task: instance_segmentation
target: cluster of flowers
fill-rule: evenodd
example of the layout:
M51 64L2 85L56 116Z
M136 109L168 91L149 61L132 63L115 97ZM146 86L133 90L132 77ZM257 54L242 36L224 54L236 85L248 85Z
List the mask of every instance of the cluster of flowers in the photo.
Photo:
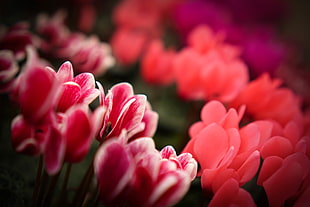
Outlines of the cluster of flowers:
M284 81L270 76L283 62L284 52L284 46L269 36L262 36L257 32L258 42L252 42L254 33L247 39L242 37L238 47L234 43L232 32L236 32L221 18L223 24L214 24L204 21L213 21L199 16L197 22L183 19L190 17L197 18L197 10L188 10L188 7L199 8L198 13L215 8L215 3L203 1L185 1L177 6L176 12L179 29L186 32L187 44L178 51L172 48L165 49L164 43L158 36L149 41L148 45L144 47L145 54L141 57L141 75L146 82L157 85L167 85L175 83L179 94L182 98L189 100L203 100L207 101L201 112L201 121L192 125L189 131L191 139L182 151L191 153L200 165L201 186L211 198L209 206L256 206L250 194L242 186L257 176L257 184L264 187L270 206L281 206L287 204L302 206L309 202L310 162L310 154L309 113L302 111L303 99L289 88L280 86ZM249 68L253 69L257 78L250 81ZM188 15L180 16L182 12L194 12L196 15ZM260 49L256 47L260 42L265 48ZM255 52L259 57L253 59L253 47ZM276 49L269 53L268 47ZM220 11L213 14L219 16ZM209 23L203 26L199 23ZM268 55L261 51L266 50ZM239 26L238 30L244 30ZM134 1L127 0L126 3ZM271 74L262 73L266 71Z
M295 203L296 207L309 203L310 153L309 115L302 111L302 98L286 87L281 87L282 80L278 78L271 78L269 74L263 74L254 80L250 80L247 66L240 58L240 54L237 48L223 41L221 34L213 34L207 26L201 25L192 30L188 37L188 45L178 52L164 49L163 43L157 40L152 43L142 60L141 69L142 76L149 83L161 85L175 81L178 92L183 98L190 100L203 100L207 101L201 112L201 121L191 126L189 132L191 139L183 151L191 153L200 165L201 186L212 198L209 206L227 206L231 205L246 206L256 206L250 194L240 187L258 175L257 184L263 186L268 198L270 206L281 206L289 202ZM161 78L167 74L171 79L166 82Z
M66 15L63 11L60 11L50 18L45 14L38 15L36 27L37 34L30 33L29 24L26 22L17 23L9 28L1 27L0 34L0 49L1 77L0 90L3 92L9 92L14 81L16 75L19 71L19 64L25 59L27 52L27 48L31 47L31 53L37 53L37 49L50 59L53 57L64 61L69 60L73 65L77 73L86 72L90 72L97 76L101 75L109 68L115 64L115 61L111 54L111 49L108 43L100 42L98 37L94 35L89 37L82 33L78 32L70 32L69 28L64 23ZM52 65L46 60L40 59L41 65Z
M197 168L197 163L189 153L184 153L177 157L172 146L164 148L161 152L156 150L152 138L157 127L158 115L151 108L145 95L134 95L132 87L129 83L121 83L113 86L105 96L102 85L97 81L99 89L95 88L95 79L91 73L82 73L74 77L71 62L64 62L56 73L52 68L47 67L43 68L34 64L29 64L18 77L11 92L12 98L20 106L21 114L15 117L12 123L12 145L17 152L26 154L31 156L42 155L47 173L52 176L60 172L64 162L75 163L83 160L95 138L102 144L95 156L94 167L99 183L102 200L108 204L119 202L119 196L129 196L123 191L147 193L145 198L140 196L132 200L132 196L122 199L123 202L133 202L133 206L169 206L180 200L189 188L191 180L195 179ZM100 95L100 104L94 111L90 110L89 105ZM149 183L147 191L141 184L143 180Z
M20 109L20 114L15 117L11 124L12 145L17 152L33 156L42 156L47 174L53 176L58 175L66 162L70 164L81 162L86 156L93 142L97 140L99 145L86 177L96 175L100 200L107 206L170 206L176 204L187 192L193 179L200 177L203 193L210 197L209 206L256 206L255 200L244 186L253 181L264 189L270 206L304 206L310 202L310 111L303 96L299 96L291 89L282 85L283 80L262 72L278 69L283 62L285 50L277 44L270 54L264 52L276 44L270 36L264 36L253 43L253 37L261 37L260 33L245 32L246 21L240 26L226 20L223 8L233 8L232 14L236 22L246 14L236 12L241 4L232 5L234 1L221 1L222 7L214 1L182 1L172 0L164 1L122 0L116 6L113 14L116 30L111 39L111 46L118 63L128 65L140 60L140 76L149 84L166 86L175 84L181 99L189 101L204 100L205 104L201 110L201 121L194 123L189 129L190 139L179 156L171 145L157 151L153 139L158 124L158 114L153 111L145 95L135 95L132 86L128 83L115 84L106 94L101 83L95 81L95 76L101 75L115 62L109 45L101 42L97 36L87 37L82 33L72 32L64 25L65 13L59 12L50 18L44 14L38 17L36 36L29 32L27 23L20 23L0 33L0 67L1 91L7 92ZM163 36L171 18L175 27L188 42L178 49L165 47ZM36 49L49 56L63 60L71 60L62 64L58 70L46 66L51 64L38 56ZM86 195L77 193L73 205L85 203ZM196 11L188 21L184 21L182 13ZM90 105L97 101L99 105L91 111ZM260 50L257 46L262 43L267 47ZM254 70L255 78L250 78L250 70ZM21 61L26 58L25 64L20 69ZM212 15L202 17L198 12ZM253 51L260 57L253 59ZM251 24L259 16L253 16ZM73 67L79 75L74 76Z

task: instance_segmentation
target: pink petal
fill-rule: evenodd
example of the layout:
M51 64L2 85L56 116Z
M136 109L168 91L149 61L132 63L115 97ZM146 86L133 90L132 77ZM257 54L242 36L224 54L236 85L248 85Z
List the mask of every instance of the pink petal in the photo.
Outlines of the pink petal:
M128 132L129 132L139 126L143 118L144 113L146 104L146 96L142 95L135 95L137 96L133 96L133 102L129 105L127 109L124 106L125 111L124 112L122 111L118 120L115 126L112 130L110 134L118 135L121 130L124 129L128 130Z
M64 138L59 130L51 126L51 130L49 136L44 154L44 158L46 169L48 173L48 174L53 175L57 173L61 169L64 156L64 152L66 145Z
M35 68L31 68L25 71L20 80L19 91L19 100L20 106L22 113L27 121L34 122L40 121L44 116L53 106L57 98L57 81L55 75L53 71L47 69Z
M219 125L215 123L213 123L208 126L201 131L195 138L194 150L193 154L203 169L208 168L214 168L218 167L219 164L225 155L229 147L229 143L228 136L225 130Z
M224 116L220 123L225 129L234 128L238 128L239 123L239 119L240 119L238 114L236 110L234 108L230 108L227 113L225 117Z
M80 162L86 155L89 149L92 139L93 131L92 133L92 128L88 115L87 111L85 111L82 109L77 108L73 108L73 109L69 111L66 115L67 115L64 131L66 140L66 149L65 160L69 162Z
M140 160L145 154L151 152L155 150L155 144L153 139L151 138L145 137L134 140L127 145L129 150L133 157L135 157L136 160Z
M282 166L283 160L283 159L277 156L272 156L268 157L264 160L258 177L257 184L262 186L265 181L270 177Z
M82 91L85 91L89 89L95 88L95 81L94 76L90 73L82 73L80 74L75 77L74 77L73 81L77 83L79 85L80 85Z
M160 207L172 206L175 204L183 197L188 190L190 185L190 181L188 177L184 172L180 171L171 171L160 178L154 190L149 198L149 206Z
M260 163L260 155L259 151L254 151L245 161L243 164L237 171L240 176L240 185L242 185L251 180L255 175L258 171L258 170Z
M155 112L150 110L146 110L142 119L142 123L146 124L145 125L144 129L138 133L135 134L133 138L145 137L153 137L156 131L158 123L158 113Z
M163 148L160 152L161 156L163 157L161 158L167 159L171 158L169 157L175 158L177 157L175 149L171 146L167 146Z
M124 146L114 141L107 141L99 148L95 156L94 165L95 174L98 180L99 189L100 193L100 197L103 202L108 204L115 202L115 198L121 193L132 179L133 173L133 167L131 158Z
M79 99L81 95L81 89L79 85L73 82L66 82L63 86L62 93L61 93L59 101L57 105L57 111L62 112L64 112L76 103Z
M217 192L226 181L230 179L235 179L233 180L239 181L239 176L237 172L233 169L227 168L219 168L215 169L207 169L203 171L201 178L202 188L206 190L212 190L213 193Z
M241 143L240 148L238 153L242 153L257 148L260 141L260 131L257 125L253 123L251 123L247 125L240 129L240 133Z
M27 123L21 115L17 115L13 120L11 126L11 139L12 145L15 151L19 153L24 153L30 155L36 155L40 153L37 142L34 138L34 130L32 126Z
M235 206L240 206L240 207L244 206L251 207L256 207L256 205L250 193L245 190L246 189L240 188L238 194L233 203L234 203Z
M61 65L57 73L57 75L56 75L58 80L62 83L69 82L67 81L72 81L73 79L73 69L72 65L70 61L67 61Z
M93 88L82 92L81 96L79 98L78 103L87 104L87 105L94 101L99 95L100 93L98 89L94 88Z
M284 158L293 153L293 147L290 141L284 137L278 136L274 136L265 142L260 151L263 158L265 158L269 156L278 156Z
M268 179L264 182L263 183L264 188L266 192L270 206L282 206L287 199L294 195L297 191L301 184L303 175L304 173L299 163L291 162L292 163L287 163L281 167Z
M202 108L201 113L201 118L204 124L207 125L214 122L218 123L226 114L226 109L222 103L218 101L210 101Z
M231 178L230 178L220 187L213 197L211 201L208 206L210 207L229 206L233 203L234 199L237 197L239 190L239 184L235 179Z

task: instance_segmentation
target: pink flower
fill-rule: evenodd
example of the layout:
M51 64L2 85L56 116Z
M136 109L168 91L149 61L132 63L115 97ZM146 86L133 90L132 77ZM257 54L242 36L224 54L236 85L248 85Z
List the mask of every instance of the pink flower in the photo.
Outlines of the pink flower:
M31 65L35 67L27 67L19 76L15 83L15 88L14 86L13 93L14 99L19 105L21 112L26 120L31 123L37 123L43 120L52 109L53 109L54 105L58 99L59 83L56 77L55 71L47 67L43 68L37 65Z
M105 96L102 86L99 83L98 85L101 92L100 99L100 105L106 107L107 109L102 125L102 128L99 135L99 140L112 137L119 136L123 129L126 129L129 137L133 136L137 138L135 135L139 133L143 136L153 136L155 132L157 126L158 116L156 112L152 111L148 102L145 95L134 95L132 86L128 83L120 83L113 86Z
M99 129L99 124L102 117L104 113L104 108L100 107L96 109L92 114L89 109L86 105L79 105L79 104L72 107L67 111L63 114L58 114L58 122L50 125L51 129L51 134L47 137L47 141L45 149L43 153L47 172L50 174L55 174L61 169L63 162L76 163L82 161L88 152L91 144L95 137Z
M171 49L165 50L163 44L160 40L153 40L149 45L143 57L142 58L141 69L141 73L143 78L147 83L159 85L166 85L170 84L174 81L173 60L173 59L175 55L175 51Z
M61 65L56 75L57 79L58 79L62 86L61 87L60 98L56 106L56 110L59 112L65 112L67 109L76 104L82 104L89 105L93 100L99 96L99 90L95 88L95 80L94 76L90 73L82 73L74 77L73 74L73 68L71 63L68 61Z
M18 153L22 153L31 156L35 156L41 154L44 150L46 143L46 137L49 132L49 128L48 125L42 124L38 125L34 125L30 123L28 123L22 115L17 115L13 120L11 124L11 142L14 150Z
M66 15L64 11L59 11L51 17L50 18L45 14L41 14L37 17L36 30L37 32L40 36L40 47L44 52L53 54L57 51L58 47L68 36L70 32L68 28L66 27L64 23Z
M174 68L178 93L185 99L203 100L219 100L224 102L228 102L234 99L246 84L248 80L248 73L246 65L238 58L238 49L230 45L225 43L217 36L212 33L207 26L202 25L193 30L189 38L189 46L182 49L180 53L176 55L174 62Z
M270 122L264 121L249 124L239 129L239 123L243 115L244 108L240 108L239 112L232 108L227 111L223 104L217 101L209 101L203 108L201 112L201 119L203 120L192 125L189 131L191 138L182 152L190 152L198 162L201 168L200 173L202 177L201 180L202 187L209 192L216 193L228 179L233 178L238 182L240 186L251 180L257 172L260 162L260 155L259 148L262 142L271 136L272 129L272 125Z
M150 38L147 32L142 29L136 29L126 28L120 27L122 28L117 29L113 35L111 41L111 46L114 54L117 61L124 65L129 65L134 63L139 59L147 44Z
M35 54L31 53L32 55L21 74L16 82L13 95L21 109L21 114L16 117L12 123L12 143L14 148L17 152L24 153L33 156L42 154L44 158L46 171L50 174L55 174L61 169L63 162L68 162L72 163L79 162L85 157L93 140L99 132L99 131L105 111L105 107L98 107L92 114L88 106L99 94L99 90L95 88L95 81L93 75L89 73L83 73L73 78L73 70L70 62L65 62L60 68L57 73L49 67L41 68L36 59Z
M62 43L61 48L58 53L59 56L64 59L69 59L72 63L77 73L86 72L90 72L97 76L102 75L106 70L114 65L114 59L111 54L111 48L107 43L103 43L99 41L98 37L94 36L86 37L81 34L77 33L71 35Z
M251 115L254 119L258 120L263 119L270 119L274 120L278 122L283 126L291 121L295 121L302 126L302 120L301 103L300 99L293 91L288 88L280 87L281 83L281 79L271 79L268 74L263 74L258 78L250 82L247 86L243 88L239 95L232 101L231 106L236 107L242 105L246 105L246 113Z
M231 178L229 178L219 189L215 194L208 206L210 207L229 206L248 206L255 207L256 205L253 200L250 193L245 190L242 188L240 188L238 183L235 179Z
M41 47L44 52L49 53L59 58L65 59L71 61L77 73L86 72L90 72L97 76L101 75L109 68L113 66L115 61L111 54L111 50L110 46L106 43L101 42L97 36L93 36L87 37L83 34L78 32L72 33L64 24L65 13L59 12L53 16L49 19L44 13L38 17L37 29L40 34L46 38L41 40Z
M309 197L309 188L310 168L309 170L310 162L309 157L305 156L305 154L301 152L296 153L292 154L284 159L277 156L273 156L267 157L264 161L258 177L257 183L263 186L266 192L268 199L270 207L282 206L286 201L290 200L294 203L296 200L296 205L300 206L304 206L310 202Z
M197 164L189 154L176 156L172 147L169 147L162 150L161 153L156 150L152 139L148 137L137 139L127 144L121 136L120 138L107 140L99 149L96 154L94 165L96 174L98 181L100 193L100 197L104 204L113 205L120 205L124 202L130 206L170 206L176 203L182 198L189 188L190 182L196 175ZM170 151L173 153L166 153Z
M35 42L33 34L32 35L28 29L29 25L25 22L19 22L21 23L17 23L10 28L5 30L0 33L0 50L11 50L14 54L14 55L18 61L19 60L23 59L26 53L26 47L30 45L35 45Z
M14 77L17 73L19 69L19 68L13 54L10 50L0 50L0 93L3 92L9 92L12 87L14 81Z

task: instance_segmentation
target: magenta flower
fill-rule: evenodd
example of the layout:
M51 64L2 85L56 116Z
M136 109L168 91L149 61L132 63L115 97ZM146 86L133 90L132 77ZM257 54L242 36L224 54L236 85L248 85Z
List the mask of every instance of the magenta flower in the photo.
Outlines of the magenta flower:
M67 109L76 104L83 104L87 105L91 103L95 98L99 96L99 90L95 88L95 80L94 76L90 73L82 73L74 77L73 74L73 68L71 63L68 61L61 65L56 75L57 79L58 79L62 86L60 94L60 98L56 106L56 110L59 112L65 112Z
M124 138L124 133L116 139L111 139L107 141L101 146L96 154L94 165L95 171L98 181L100 193L100 197L104 204L111 205L116 205L127 204L130 206L170 206L178 202L188 190L191 180L196 176L197 164L190 154L183 154L176 156L173 147L164 148L160 153L156 150L152 139L148 137L137 139L127 144Z
M49 129L48 125L42 124L38 125L34 125L30 123L28 123L22 115L17 115L13 120L11 124L11 141L13 148L17 153L21 153L26 154L30 156L35 156L41 154L44 150L46 143L46 139L48 132L49 134Z
M47 67L45 68L38 67L36 64L34 67L26 67L26 68L16 81L13 91L14 100L18 103L21 110L21 112L26 120L31 123L36 123L42 121L53 108L58 98L59 85L59 81L57 80L55 71Z
M89 73L83 73L73 78L73 70L70 62L66 62L62 64L57 73L52 69L48 67L43 68L40 64L42 64L37 58L33 50L30 50L30 57L17 81L12 95L19 105L21 109L21 114L16 117L12 124L12 143L14 148L17 152L24 153L34 156L42 154L44 158L46 169L49 174L55 174L61 169L63 162L68 162L72 163L79 162L85 157L93 140L99 131L105 111L105 107L98 107L92 114L87 106L99 95L99 90L95 88L95 80L93 75Z
M121 83L113 86L105 96L103 89L100 83L98 83L99 89L101 91L100 98L100 105L106 107L107 110L103 120L102 127L99 135L98 140L114 137L120 135L123 129L127 130L129 138L136 135L136 134L140 133L141 136L153 136L157 127L158 118L158 114L151 110L150 104L148 103L145 95L134 95L132 86L128 83Z
M24 22L19 22L21 23L17 23L8 29L6 29L0 33L0 50L11 50L18 61L24 58L26 53L26 47L30 45L35 45L35 42L33 34L32 35L28 29L29 27L28 23Z
M45 14L41 14L37 19L37 27L38 33L42 35L41 44L41 49L45 52L62 59L70 60L72 63L76 72L79 73L86 72L90 72L97 76L102 75L106 70L114 65L115 61L111 54L111 50L110 46L106 43L101 42L97 36L93 36L87 37L82 33L76 32L74 33L69 30L64 23L65 17L66 16L64 12L59 11L53 16L49 18Z
M15 59L12 51L8 50L0 50L0 93L3 92L7 92L11 90L14 81L14 77L17 73L19 69L19 68Z
M67 37L69 35L69 31L67 27L65 26L64 21L66 16L65 12L61 11L59 11L51 17L50 18L45 14L41 14L37 17L36 30L39 35L40 35L40 47L44 52L54 54L57 50L58 45L60 45Z
M47 172L50 174L55 174L61 169L63 162L76 163L82 161L88 152L91 144L95 137L98 131L100 121L104 113L104 108L100 107L96 109L92 114L89 109L86 105L77 104L72 107L63 114L58 114L58 122L50 125L51 131L50 136L47 137L47 141L46 146L44 152L44 158Z

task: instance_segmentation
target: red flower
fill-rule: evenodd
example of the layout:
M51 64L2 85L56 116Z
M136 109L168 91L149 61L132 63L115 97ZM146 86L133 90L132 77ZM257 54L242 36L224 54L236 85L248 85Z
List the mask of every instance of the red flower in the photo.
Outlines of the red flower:
M0 50L0 93L3 92L7 92L11 90L14 80L14 76L15 76L19 69L19 68L15 59L12 51L8 50Z
M177 88L179 93L183 98L190 99L207 100L214 99L219 100L224 102L228 102L234 99L246 84L248 80L248 73L246 65L238 58L238 49L228 44L224 44L218 37L211 33L206 26L201 26L194 29L189 37L189 46L182 49L180 53L176 55L174 62L174 68L176 79Z
M292 203L296 201L295 206L304 206L310 202L309 196L310 168L310 160L305 154L301 152L296 153L292 154L284 159L280 157L276 156L271 156L266 158L263 163L257 182L258 184L263 186L266 192L268 199L270 207L283 206L287 200L291 200Z
M188 190L190 184L190 180L194 178L196 174L197 164L189 154L183 154L176 156L173 148L169 147L164 149L161 153L156 150L152 139L148 137L137 139L127 144L123 133L120 138L107 140L99 149L96 155L94 164L95 168L95 173L99 182L100 197L104 204L113 205L121 205L123 202L130 206L170 206L178 202ZM173 153L168 153L168 151Z
M149 45L144 56L142 58L141 73L143 78L147 83L159 85L166 85L170 84L174 81L173 60L174 57L176 53L175 51L171 49L165 50L163 44L160 40L153 40Z
M243 89L237 97L232 101L231 106L236 107L242 105L246 105L246 112L252 116L255 120L266 119L270 119L274 120L278 122L283 126L290 121L295 121L301 125L303 117L301 110L300 102L300 98L289 89L290 88L280 87L281 81L280 79L271 79L268 74L263 74L258 78L252 81L245 87Z
M19 22L21 23L17 23L10 28L5 30L3 33L0 33L0 50L10 50L14 53L15 59L20 60L24 58L26 53L26 47L31 45L35 45L34 37L33 36L28 29L29 27L28 23L24 22Z
M128 131L128 136L130 137L135 136L138 132L142 136L153 136L155 132L157 126L158 116L156 112L152 111L149 104L146 99L146 95L134 95L133 90L131 85L127 83L122 83L115 85L111 88L105 97L104 92L102 86L98 84L101 92L100 101L100 105L106 107L107 109L102 125L102 128L98 139L110 138L112 137L119 136L122 130L125 129Z
M258 151L262 143L271 136L272 128L271 122L264 121L251 123L239 129L239 123L242 117L245 108L240 108L239 112L232 108L227 111L223 104L217 101L209 101L203 108L201 114L202 121L198 122L191 126L189 131L191 138L183 151L191 153L198 162L201 168L200 173L202 177L201 180L202 187L206 190L215 193L231 178L238 182L240 186L251 180L257 172L260 164L260 152Z
M58 79L62 86L60 95L60 99L57 104L56 109L59 112L65 112L67 109L76 104L84 104L89 105L95 98L99 96L99 90L95 88L95 80L94 76L90 73L82 73L73 78L73 71L72 64L68 61L61 65L56 75Z

